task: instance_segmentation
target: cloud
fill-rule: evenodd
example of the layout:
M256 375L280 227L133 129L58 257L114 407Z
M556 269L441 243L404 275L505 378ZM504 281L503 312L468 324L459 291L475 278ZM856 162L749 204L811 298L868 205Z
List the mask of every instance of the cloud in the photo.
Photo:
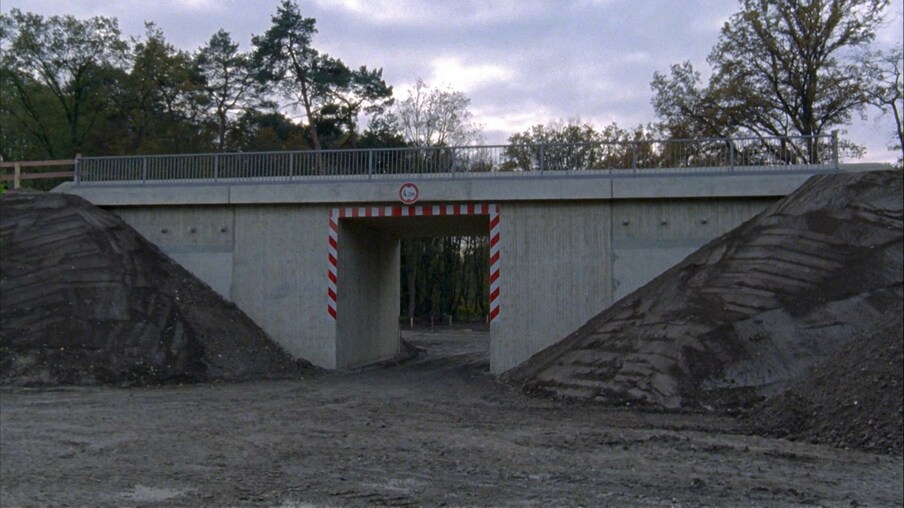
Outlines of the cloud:
M172 6L178 10L186 11L207 12L214 10L217 10L221 7L221 3L216 0L172 0ZM156 3L164 5L171 2L162 2L158 0Z
M317 7L329 11L344 11L370 23L429 27L458 26L475 23L486 23L507 22L534 14L547 8L540 0L508 0L488 2L484 0L458 0L454 2L441 2L418 0L313 0Z
M466 92L477 121L485 125L487 141L502 142L511 134L551 120L579 117L600 127L615 121L624 128L655 120L649 84L655 71L667 73L670 65L688 60L706 77L709 71L706 58L718 38L721 27L739 7L736 0L679 0L657 1L615 0L501 0L489 2L485 0L297 0L303 16L316 18L318 31L313 46L353 67L382 68L384 78L401 98L419 77L431 85ZM172 45L191 52L199 48L220 28L228 30L244 51L250 49L251 35L265 33L281 0L77 0L0 0L0 8L5 12L14 7L44 15L71 14L80 18L99 15L119 18L125 37L143 35L145 20L156 22ZM893 131L892 120L886 116L873 125L848 127L852 141L869 145L871 155L893 159L900 155L884 151L886 133ZM901 46L901 9L893 6L888 11L887 25L877 34L876 47ZM870 121L879 116L870 110Z
M539 123L546 123L546 120L537 120L546 118L550 119L555 117L555 111L542 104L532 103L521 104L524 109L517 110L494 108L471 108L473 112L483 127L487 142L495 144L504 142L512 134L523 131Z
M438 86L447 87L467 93L473 91L491 83L516 79L518 74L513 70L504 66L495 64L464 64L457 58L450 57L434 59L431 63L433 71L427 83L434 83Z

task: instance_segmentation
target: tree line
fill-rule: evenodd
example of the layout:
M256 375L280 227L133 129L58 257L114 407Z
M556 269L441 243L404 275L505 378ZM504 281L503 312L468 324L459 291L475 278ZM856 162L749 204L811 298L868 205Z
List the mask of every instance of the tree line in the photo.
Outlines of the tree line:
M204 46L193 52L176 49L156 25L147 22L145 35L124 40L116 19L99 16L84 20L68 16L44 17L14 9L0 18L0 118L3 128L0 138L0 154L6 160L70 158L77 154L106 155L333 148L353 145L361 135L356 122L361 113L380 113L392 100L392 88L383 81L381 69L353 68L313 47L316 20L303 17L294 3L286 1L280 5L267 32L253 37L251 50L243 53L227 31L217 31ZM288 106L302 111L304 122L297 122L281 112Z
M76 154L107 155L399 146L452 146L479 142L480 130L468 111L468 99L460 92L431 88L420 80L406 99L397 101L380 68L354 67L315 48L316 20L302 15L296 2L283 0L265 33L252 36L252 48L243 52L227 31L220 30L195 52L176 49L154 23L147 23L144 36L124 39L115 18L44 17L14 9L0 18L0 155L5 160L69 158ZM626 143L657 139L720 138L735 136L819 136L846 125L870 103L895 119L889 145L904 152L901 46L877 49L872 46L890 0L739 0L740 10L725 23L707 61L711 69L706 83L690 62L674 63L667 73L656 72L650 84L657 121L625 130L614 124L601 128L575 121L540 124L510 136L511 144L551 142ZM857 157L863 148L845 141L846 156ZM525 167L523 153L510 153L514 166ZM626 154L613 152L594 155L615 161ZM284 114L288 110L301 112L298 120ZM363 129L358 120L363 114L370 119Z
M295 1L282 0L264 33L253 36L250 50L242 52L229 33L221 29L196 51L177 50L154 23L147 23L143 36L124 39L116 19L104 17L42 16L14 9L0 18L0 156L6 161L70 158L77 154L102 155L255 151L417 146L428 147L478 144L482 131L469 109L470 101L462 92L430 86L420 79L404 99L395 97L380 68L354 67L315 48L316 20L303 16ZM674 63L666 73L655 72L650 85L657 121L627 129L614 124L602 127L574 120L538 124L510 136L506 170L570 167L630 167L629 163L674 164L679 155L689 164L725 149L717 144L699 144L693 153L669 154L654 146L651 140L747 137L764 140L773 136L821 136L847 125L870 104L895 120L889 145L904 154L902 48L873 48L889 0L739 0L739 10L725 23L708 58L709 76L705 82L690 62ZM446 314L475 319L487 313L486 239L446 238L404 241L400 306L404 315ZM797 160L814 159L821 146L807 144L782 148ZM540 154L517 146L584 143L583 147L552 149ZM842 139L843 156L858 157L864 148ZM733 149L770 151L766 143ZM293 120L285 111L298 111L301 117Z

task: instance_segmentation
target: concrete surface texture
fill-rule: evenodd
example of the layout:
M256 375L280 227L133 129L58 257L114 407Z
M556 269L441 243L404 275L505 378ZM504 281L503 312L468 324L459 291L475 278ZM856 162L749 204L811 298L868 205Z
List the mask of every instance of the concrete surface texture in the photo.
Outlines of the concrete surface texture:
M341 269L338 284L338 318L336 322L336 367L351 368L389 359L399 353L400 252L399 238L361 223L340 221L340 244L338 264Z
M904 233L902 229L902 176L900 170L814 177L802 187L741 226L711 242L656 279L591 319L575 332L507 374L533 390L557 396L615 404L648 405L669 408L694 408L745 407L765 396L782 393L849 342L871 330L890 315L900 315L904 296ZM889 389L901 400L900 362L897 380L870 383L860 392L879 393ZM856 369L867 384L880 374L863 362L832 371ZM892 412L900 426L900 406L875 405L876 415ZM880 338L900 348L901 328L893 336Z
M348 368L385 359L398 344L398 241L404 237L471 233L486 234L478 216L425 223L409 218L375 219L355 225L356 219L340 219L338 321L327 314L328 216L336 207L397 206L400 181L350 182L277 183L171 186L100 185L62 188L110 209L246 312L289 352L326 368ZM501 312L491 327L491 370L498 374L524 361L534 353L564 337L587 320L714 237L740 224L776 199L794 190L809 174L772 172L752 174L661 175L637 177L597 176L418 181L422 205L488 202L500 207Z

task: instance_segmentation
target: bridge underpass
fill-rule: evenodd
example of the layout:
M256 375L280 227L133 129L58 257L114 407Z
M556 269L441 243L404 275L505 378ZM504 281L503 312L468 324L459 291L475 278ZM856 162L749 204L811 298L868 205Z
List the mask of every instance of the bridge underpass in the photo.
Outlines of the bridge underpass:
M74 193L116 213L152 242L242 309L290 353L328 369L350 368L382 360L398 351L400 239L413 236L491 234L492 213L497 215L496 299L490 333L490 369L501 374L576 330L587 320L717 236L732 229L793 190L813 174L838 170L837 164L815 164L794 166L671 168L643 172L603 170L409 174L367 175L351 178L325 176L172 179L83 179L58 190ZM403 190L414 183L419 188L415 203L406 202Z
M447 205L449 206L377 207L338 209L331 211L330 230L330 264L328 274L327 311L336 322L336 362L339 367L353 367L391 358L399 352L399 340L401 241L405 239L456 236L477 236L492 237L492 220L498 216L495 205ZM498 311L498 277L498 262L490 270L491 277L490 326Z

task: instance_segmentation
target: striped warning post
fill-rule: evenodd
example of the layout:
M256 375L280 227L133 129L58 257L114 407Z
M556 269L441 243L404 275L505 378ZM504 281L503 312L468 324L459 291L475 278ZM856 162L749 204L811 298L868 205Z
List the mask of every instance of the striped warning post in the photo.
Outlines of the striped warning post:
M337 317L338 251L339 247L338 236L338 221L342 218L416 217L468 215L488 215L490 223L490 322L498 316L500 307L499 230L499 208L496 204L468 203L464 204L398 206L333 208L329 215L328 278L328 314L334 321Z
M490 287L489 304L489 320L492 322L499 313L500 303L500 283L499 278L500 274L499 267L500 252L499 237L499 214L496 205L490 205L490 235L489 258L490 269L489 282Z
M328 313L335 321L337 314L336 310L337 290L337 283L338 277L337 273L338 261L338 220L337 209L333 209L330 214L329 221L329 234L328 257L329 264L328 275Z

